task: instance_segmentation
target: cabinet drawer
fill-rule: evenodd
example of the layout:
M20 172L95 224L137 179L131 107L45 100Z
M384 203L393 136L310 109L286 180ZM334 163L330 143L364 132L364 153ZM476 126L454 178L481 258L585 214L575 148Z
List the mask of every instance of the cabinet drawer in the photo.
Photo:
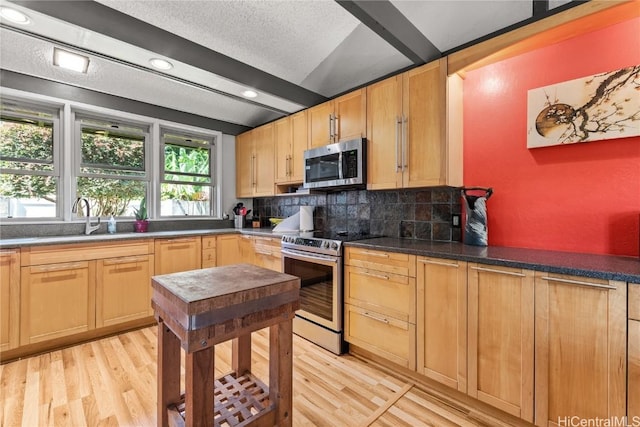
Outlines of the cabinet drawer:
M23 266L60 263L92 260L126 256L146 255L154 252L153 239L144 241L138 240L133 241L95 244L77 244L46 246L38 246L22 248L21 257L21 265Z
M216 249L215 247L208 249L204 249L204 247L203 246L202 255L202 268L206 268L215 267L216 265ZM203 243L204 245L204 240Z
M345 265L355 266L397 274L413 277L416 275L416 257L413 255L382 251L348 247L345 252Z
M628 315L629 319L640 320L640 284L629 284L628 295Z
M415 302L416 288L415 278L411 277L346 265L344 274L345 292L345 303L382 313L397 319L415 324L416 318Z
M203 236L202 239L202 248L203 250L208 249L215 249L216 247L216 236Z
M414 324L398 320L388 316L358 307L346 303L345 308L345 337L346 341L378 355L392 362L409 369L415 370L415 358L416 352L415 339L416 333Z

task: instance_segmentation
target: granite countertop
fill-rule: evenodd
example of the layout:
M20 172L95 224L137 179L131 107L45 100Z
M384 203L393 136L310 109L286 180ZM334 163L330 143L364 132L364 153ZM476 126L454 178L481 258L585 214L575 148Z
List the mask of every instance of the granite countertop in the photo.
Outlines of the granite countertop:
M34 246L68 244L108 242L115 241L141 239L183 237L199 235L233 234L231 233L267 236L272 237L281 237L284 233L273 232L273 228L249 228L239 229L231 228L209 229L180 230L174 231L160 231L143 233L127 232L120 232L113 234L105 234L105 233L86 235L76 235L53 236L0 239L0 249Z
M345 243L345 247L355 247L406 253L423 256L427 256L511 267L531 269L553 273L576 275L594 278L625 281L640 284L640 259L635 257L588 254L519 248L493 246L483 247L465 245L459 242L440 242L382 237Z

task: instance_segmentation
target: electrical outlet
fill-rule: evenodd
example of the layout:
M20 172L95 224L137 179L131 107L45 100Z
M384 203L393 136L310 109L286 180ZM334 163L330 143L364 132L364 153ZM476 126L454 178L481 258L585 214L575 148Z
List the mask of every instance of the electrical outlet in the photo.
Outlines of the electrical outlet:
M453 228L460 228L461 226L461 215L459 214L452 214L451 220L451 224Z

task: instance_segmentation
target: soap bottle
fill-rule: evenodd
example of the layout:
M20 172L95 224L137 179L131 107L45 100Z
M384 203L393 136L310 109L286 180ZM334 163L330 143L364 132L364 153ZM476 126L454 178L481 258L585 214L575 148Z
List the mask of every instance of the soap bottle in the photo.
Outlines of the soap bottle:
M115 234L116 232L116 221L112 214L107 225L107 232L110 234Z

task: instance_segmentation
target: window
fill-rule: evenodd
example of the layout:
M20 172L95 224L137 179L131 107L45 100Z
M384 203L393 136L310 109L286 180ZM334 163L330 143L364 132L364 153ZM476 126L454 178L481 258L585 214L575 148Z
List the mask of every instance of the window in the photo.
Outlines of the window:
M0 218L54 218L60 216L57 202L60 198L59 129L59 119L60 113L58 109L7 100L3 100L0 115Z
M162 132L161 165L162 169L160 182L161 202L160 216L210 216L213 211L214 192L215 188L212 177L214 137L188 134L165 128Z
M109 121L76 115L76 133L78 142L76 146L76 197L86 197L91 204L91 216L133 216L133 207L137 207L147 192L149 177L146 166L147 162L146 150L149 133L148 127L117 121ZM81 216L82 212L77 213Z

